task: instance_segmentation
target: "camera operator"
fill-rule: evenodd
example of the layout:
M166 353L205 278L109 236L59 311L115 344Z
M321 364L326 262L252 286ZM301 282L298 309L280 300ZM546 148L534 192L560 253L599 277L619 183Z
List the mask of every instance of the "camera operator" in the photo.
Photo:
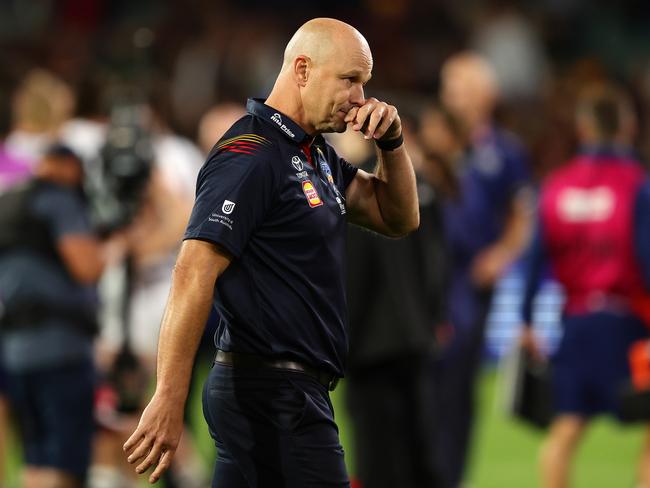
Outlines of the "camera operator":
M127 261L109 271L102 281L104 311L98 360L105 366L107 381L102 390L107 392L98 417L103 428L97 437L95 458L90 474L89 487L96 488L135 485L132 469L122 470L125 432L131 432L143 407L146 386L155 372L156 350L159 328L170 285L171 271L193 202L195 180L203 158L196 146L167 128L163 117L152 107L136 103L119 105L112 113L106 143L100 155L104 193L117 196L118 205L104 204L105 221L129 222ZM184 488L202 484L205 469L190 442L185 442L178 462L165 482L168 487L180 486ZM130 167L128 174L123 170Z
M20 426L25 464L22 486L26 488L70 488L83 486L91 454L91 443L94 429L93 412L94 377L93 340L96 330L96 313L97 299L94 285L108 262L120 259L125 246L124 237L116 235L102 242L93 234L81 188L84 173L80 158L64 145L50 147L36 165L34 178L7 191L0 198L0 327L3 337L3 359L8 375L9 395Z

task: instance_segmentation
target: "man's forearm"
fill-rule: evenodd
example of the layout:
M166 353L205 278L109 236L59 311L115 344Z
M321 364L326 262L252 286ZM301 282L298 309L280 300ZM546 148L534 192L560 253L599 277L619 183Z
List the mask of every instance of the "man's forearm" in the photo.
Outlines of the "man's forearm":
M416 229L419 225L419 209L417 195L415 175L410 157L404 143L393 151L377 149L378 157L378 164L375 173L375 191L378 205L383 219L387 226L397 235L404 235Z
M188 251L188 247L211 246L207 243L198 241L189 241L184 244L173 272L172 286L162 322L158 349L157 370L157 392L173 398L178 401L185 402L188 390L194 358L210 311L216 278L230 262L221 256L216 263L212 259L207 261L195 252Z
M167 307L161 327L158 350L157 367L157 390L168 395L174 395L184 402L187 394L194 358L209 312L211 300L211 293L201 286L200 281L191 271L175 268L173 282Z
M496 244L506 253L511 257L511 261L517 259L529 243L532 229L532 205L531 201L530 190L526 189L522 189L513 199L509 215L503 232Z

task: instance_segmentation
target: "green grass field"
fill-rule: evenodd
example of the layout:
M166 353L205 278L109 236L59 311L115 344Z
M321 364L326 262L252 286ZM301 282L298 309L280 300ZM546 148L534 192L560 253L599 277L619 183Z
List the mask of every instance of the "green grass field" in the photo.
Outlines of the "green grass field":
M481 406L469 479L471 488L533 488L538 487L536 465L537 450L541 439L540 433L504 417L495 406L496 374L492 369L486 369L482 376L480 387ZM634 488L634 477L637 453L641 444L641 431L637 428L622 428L612 422L603 420L595 423L589 432L579 453L574 474L573 488ZM344 383L332 395L350 472L354 474L354 464L352 444L354 437L343 403ZM200 441L198 446L208 463L212 455L211 441L204 426L199 398L193 398L190 407L196 411L195 423ZM7 487L17 487L16 476L20 460L14 448L9 454Z

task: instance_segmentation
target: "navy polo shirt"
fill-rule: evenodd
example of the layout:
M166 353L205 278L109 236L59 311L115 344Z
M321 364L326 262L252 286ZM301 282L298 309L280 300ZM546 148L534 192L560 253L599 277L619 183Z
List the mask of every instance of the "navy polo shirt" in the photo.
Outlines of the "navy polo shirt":
M497 240L503 231L509 213L512 200L517 191L529 184L528 160L522 145L515 137L507 132L492 127L474 141L460 168L458 176L461 194L459 199L447 202L444 209L445 225L445 232L456 263L462 267L468 267L476 255Z
M250 99L247 106L248 114L235 123L212 150L198 176L196 201L184 239L208 240L228 250L235 258L217 281L214 294L214 305L221 319L215 337L216 347L224 350L297 360L342 376L347 352L347 309L344 286L345 276L346 217L345 190L356 174L356 169L337 155L321 136L311 137L287 116L255 99Z

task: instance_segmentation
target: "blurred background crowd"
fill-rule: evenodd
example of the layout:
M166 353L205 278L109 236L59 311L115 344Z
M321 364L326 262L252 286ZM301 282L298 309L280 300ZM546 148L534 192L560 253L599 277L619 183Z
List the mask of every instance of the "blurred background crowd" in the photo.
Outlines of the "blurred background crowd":
M419 232L402 241L386 241L350 228L349 263L351 354L345 406L354 425L354 473L363 487L475 486L467 472L473 425L476 379L483 363L501 355L518 333L523 282L520 266L533 231L536 190L547 174L570 159L584 142L574 128L579 95L587 88L613 82L635 118L624 141L642 162L650 156L650 4L641 1L597 2L584 0L340 1L112 0L4 0L0 2L0 195L36 179L76 189L68 193L40 185L15 198L0 199L0 223L14 229L48 220L55 249L44 244L43 235L0 236L1 373L0 378L0 477L18 484L15 471L3 472L4 460L15 459L20 434L7 446L8 431L28 433L26 439L38 439L39 432L58 425L60 439L89 445L86 455L61 457L53 470L38 468L48 447L25 445L27 464L22 483L29 487L81 486L119 488L136 484L125 469L120 448L143 403L154 370L157 336L175 257L193 201L196 175L210 149L243 111L246 97L267 96L281 63L285 43L304 20L319 16L336 17L357 27L369 41L374 57L373 77L365 93L397 105L403 120L407 144L417 171L422 223ZM165 486L204 487L211 468L197 452L191 431L200 411L189 409L187 441ZM551 282L536 303L536 324L551 345L558 340L561 293ZM375 151L361 140L345 133L328 139L354 165L373 168ZM46 305L9 307L17 282ZM197 371L204 374L213 353L209 323ZM47 407L58 395L73 419L48 418ZM35 255L4 252L21 240ZM35 254L57 254L54 267L39 261ZM29 204L37 220L16 221ZM39 323L38 329L15 327L22 322ZM73 407L64 403L68 391Z

